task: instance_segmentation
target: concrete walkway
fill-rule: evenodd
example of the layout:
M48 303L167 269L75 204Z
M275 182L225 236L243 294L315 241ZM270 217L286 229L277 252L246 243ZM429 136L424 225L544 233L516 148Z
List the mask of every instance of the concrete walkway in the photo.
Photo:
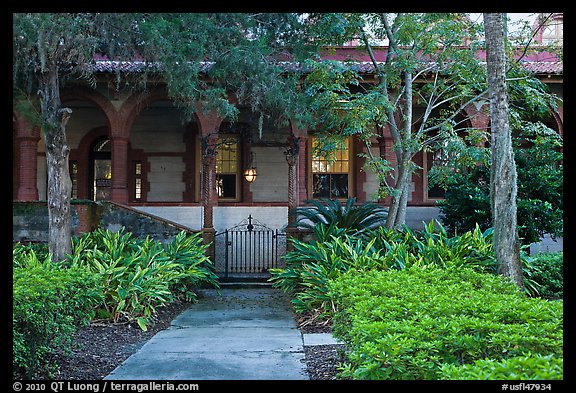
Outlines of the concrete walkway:
M159 332L109 375L105 379L112 380L309 380L304 359L304 338L296 325L289 298L279 290L269 288L224 288L219 295L216 290L202 290L204 297L176 318L168 329Z

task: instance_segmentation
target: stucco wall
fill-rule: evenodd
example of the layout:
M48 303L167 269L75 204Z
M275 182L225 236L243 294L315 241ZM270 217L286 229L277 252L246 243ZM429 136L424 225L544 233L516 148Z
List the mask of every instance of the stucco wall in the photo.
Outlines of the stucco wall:
M185 184L183 180L185 167L182 157L164 156L153 156L148 159L150 170L147 175L147 180L150 186L150 188L146 199L151 202L158 201L168 202L173 201L182 201L185 188Z
M284 153L284 149L277 147L253 147L252 149L256 161L257 171L258 175L256 181L250 184L250 188L254 202L287 202L288 192L288 165Z

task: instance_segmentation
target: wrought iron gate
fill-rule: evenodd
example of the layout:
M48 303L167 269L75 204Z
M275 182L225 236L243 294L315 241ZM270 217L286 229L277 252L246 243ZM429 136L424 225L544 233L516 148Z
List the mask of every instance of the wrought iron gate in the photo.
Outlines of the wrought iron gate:
M267 273L270 268L280 267L280 258L285 252L286 237L285 233L270 228L258 222L250 216L235 226L217 234L215 239L216 251L216 268L218 273L223 273L225 278L235 274Z

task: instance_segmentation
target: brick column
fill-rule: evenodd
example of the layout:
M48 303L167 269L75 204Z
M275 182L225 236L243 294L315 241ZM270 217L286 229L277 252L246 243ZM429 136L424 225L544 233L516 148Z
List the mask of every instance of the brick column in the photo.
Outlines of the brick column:
M37 145L40 137L15 137L15 148L18 149L14 152L18 159L19 168L18 172L17 201L29 201L38 200L37 175Z
M288 164L288 207L289 211L288 218L288 225L293 224L296 220L295 212L298 205L298 191L297 187L298 179L298 171L297 169L299 144L298 143L298 138L291 136L289 139L289 145L284 153Z
M218 199L216 189L216 153L217 134L211 134L202 137L202 162L201 185L201 202L204 208L203 219L203 228L213 228L213 207L218 205Z
M301 129L291 122L290 125L295 144L297 144L297 164L296 163L297 171L296 181L297 199L297 206L303 205L305 200L308 199L307 180L307 147L308 133L307 129Z
M198 103L196 113L201 140L202 170L200 182L201 190L201 204L203 208L203 244L210 244L206 251L206 255L215 263L215 232L213 220L213 207L218 205L218 198L216 190L216 147L217 138L220 126L223 120L216 111L211 110L206 113L201 103Z
M299 149L298 150L298 175L297 179L298 197L298 205L303 205L305 200L309 199L308 194L308 186L307 188L308 178L307 172L308 162L307 156L308 148L307 142L309 138L303 136L298 138Z
M203 207L203 226L202 230L203 238L203 244L210 244L206 250L206 254L215 264L215 237L216 233L213 221L213 207L218 205L218 200L216 190L216 139L215 135L202 137L202 170L200 182L201 188L201 203Z
M307 149L307 141L308 137L306 129L300 129L293 123L290 124L292 134L289 139L290 144L285 154L288 164L288 223L292 224L297 220L296 209L303 204L307 197L307 174L306 170L307 166L307 159L306 155ZM301 240L303 235L297 227L289 225L286 230L287 237ZM292 241L288 241L286 247L287 252L293 250Z
M357 137L351 137L350 152L353 156L352 155L353 163L353 167L355 178L354 184L356 200L359 204L360 203L366 202L367 198L366 193L364 187L366 180L366 173L363 167L366 161L364 157L360 156L361 153L365 153L364 146L364 142Z
M128 147L129 139L124 137L114 136L110 139L112 144L111 151L112 176L111 199L112 201L120 203L127 204L129 200L128 185Z

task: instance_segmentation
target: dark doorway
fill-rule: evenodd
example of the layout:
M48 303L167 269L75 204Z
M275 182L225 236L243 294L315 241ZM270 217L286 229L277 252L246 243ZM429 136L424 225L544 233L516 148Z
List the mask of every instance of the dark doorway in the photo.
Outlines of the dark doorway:
M93 144L90 151L89 167L90 183L89 181L90 195L91 199L95 201L102 200L109 200L111 192L112 180L111 155L111 146L110 139L106 137L96 140Z

